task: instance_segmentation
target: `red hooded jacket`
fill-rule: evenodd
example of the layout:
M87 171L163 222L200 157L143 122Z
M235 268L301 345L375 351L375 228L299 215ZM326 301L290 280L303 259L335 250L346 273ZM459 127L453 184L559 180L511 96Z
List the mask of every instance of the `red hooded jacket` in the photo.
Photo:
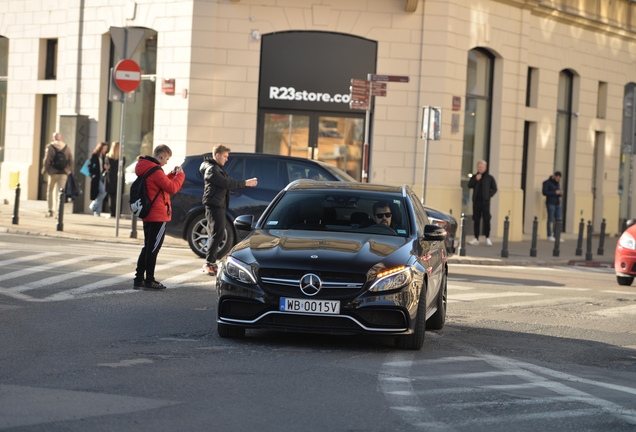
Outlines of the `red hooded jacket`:
M145 222L170 222L172 213L170 195L174 194L180 190L185 179L184 172L165 174L161 168L152 173L146 179L147 197L152 200L157 197L147 217L142 220ZM158 166L159 162L154 158L150 156L143 156L138 159L135 169L135 174L140 177L153 167Z

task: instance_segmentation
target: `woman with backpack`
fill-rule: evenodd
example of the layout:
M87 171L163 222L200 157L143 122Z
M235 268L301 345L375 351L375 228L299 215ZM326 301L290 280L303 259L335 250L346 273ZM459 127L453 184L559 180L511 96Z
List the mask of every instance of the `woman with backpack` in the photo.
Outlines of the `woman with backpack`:
M108 142L99 142L92 153L89 165L89 170L91 177L91 183L90 198L93 200L88 207L94 212L94 216L100 216L103 204L103 201L107 193L105 189L105 180L109 166L105 157L108 150Z
M110 150L107 155L107 163L108 167L106 179L106 191L109 197L110 215L106 216L107 218L116 217L117 189L120 148L120 144L117 140L111 144ZM123 196L125 182L122 178L121 186L122 196ZM126 167L126 160L124 156L123 161L123 166ZM120 205L120 211L122 208Z

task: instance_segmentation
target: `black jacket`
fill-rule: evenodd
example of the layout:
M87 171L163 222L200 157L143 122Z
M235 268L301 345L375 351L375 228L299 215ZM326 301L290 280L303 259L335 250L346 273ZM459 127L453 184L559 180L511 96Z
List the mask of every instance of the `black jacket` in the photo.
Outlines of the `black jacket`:
M90 160L89 166L89 170L91 177L90 199L95 200L99 194L99 184L103 181L102 177L104 170L105 158L98 154L92 154Z
M476 174L471 177L468 184L468 188L474 189L473 196L473 203L477 202L484 203L489 203L491 197L495 195L497 191L497 187L495 179L487 172L483 172L481 180L477 181Z
M544 196L546 196L546 205L553 205L560 206L560 202L561 196L556 193L560 188L560 184L551 176L550 178L543 182L543 186L542 191Z
M202 204L208 207L216 207L225 209L229 206L230 194L229 190L238 189L246 187L246 180L236 180L230 177L227 173L216 161L212 156L205 156L203 161L199 169L204 179L205 184Z

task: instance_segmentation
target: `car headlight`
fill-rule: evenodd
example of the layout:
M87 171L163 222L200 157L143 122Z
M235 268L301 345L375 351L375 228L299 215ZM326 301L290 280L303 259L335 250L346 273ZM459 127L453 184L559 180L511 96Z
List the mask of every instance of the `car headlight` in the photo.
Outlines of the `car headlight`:
M223 267L222 267L224 271L227 276L242 283L249 284L256 284L256 279L250 268L244 263L232 257L228 257Z
M368 291L375 292L395 290L408 285L411 281L412 277L411 269L404 266L400 266L378 272L377 278Z
M622 247L633 250L636 250L636 242L633 236L626 232L621 235L621 236L619 240L619 243Z

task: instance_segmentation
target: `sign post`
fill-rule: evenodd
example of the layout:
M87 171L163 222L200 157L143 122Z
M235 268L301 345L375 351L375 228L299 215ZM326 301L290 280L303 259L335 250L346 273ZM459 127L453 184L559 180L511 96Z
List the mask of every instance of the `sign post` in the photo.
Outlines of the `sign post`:
M134 93L141 81L141 70L138 64L130 58L145 35L145 29L131 28L110 27L110 33L113 44L117 53L122 59L111 71L110 100L122 102L120 125L120 143L118 164L116 206L116 222L115 235L118 236L121 211L121 205L124 167L123 164L124 155L125 119L126 103L129 97L134 104Z
M441 140L441 119L442 111L440 107L424 106L422 112L422 121L421 138L425 140L425 150L423 172L423 181L422 204L425 204L426 200L427 182L427 174L428 156L429 140Z
M398 82L409 83L409 76L395 76L385 75L367 74L367 80L355 79L351 79L350 96L351 101L349 104L351 109L365 110L365 125L362 166L362 182L368 182L369 172L369 141L370 119L371 97L376 96L383 97L387 96L387 86L386 82Z

